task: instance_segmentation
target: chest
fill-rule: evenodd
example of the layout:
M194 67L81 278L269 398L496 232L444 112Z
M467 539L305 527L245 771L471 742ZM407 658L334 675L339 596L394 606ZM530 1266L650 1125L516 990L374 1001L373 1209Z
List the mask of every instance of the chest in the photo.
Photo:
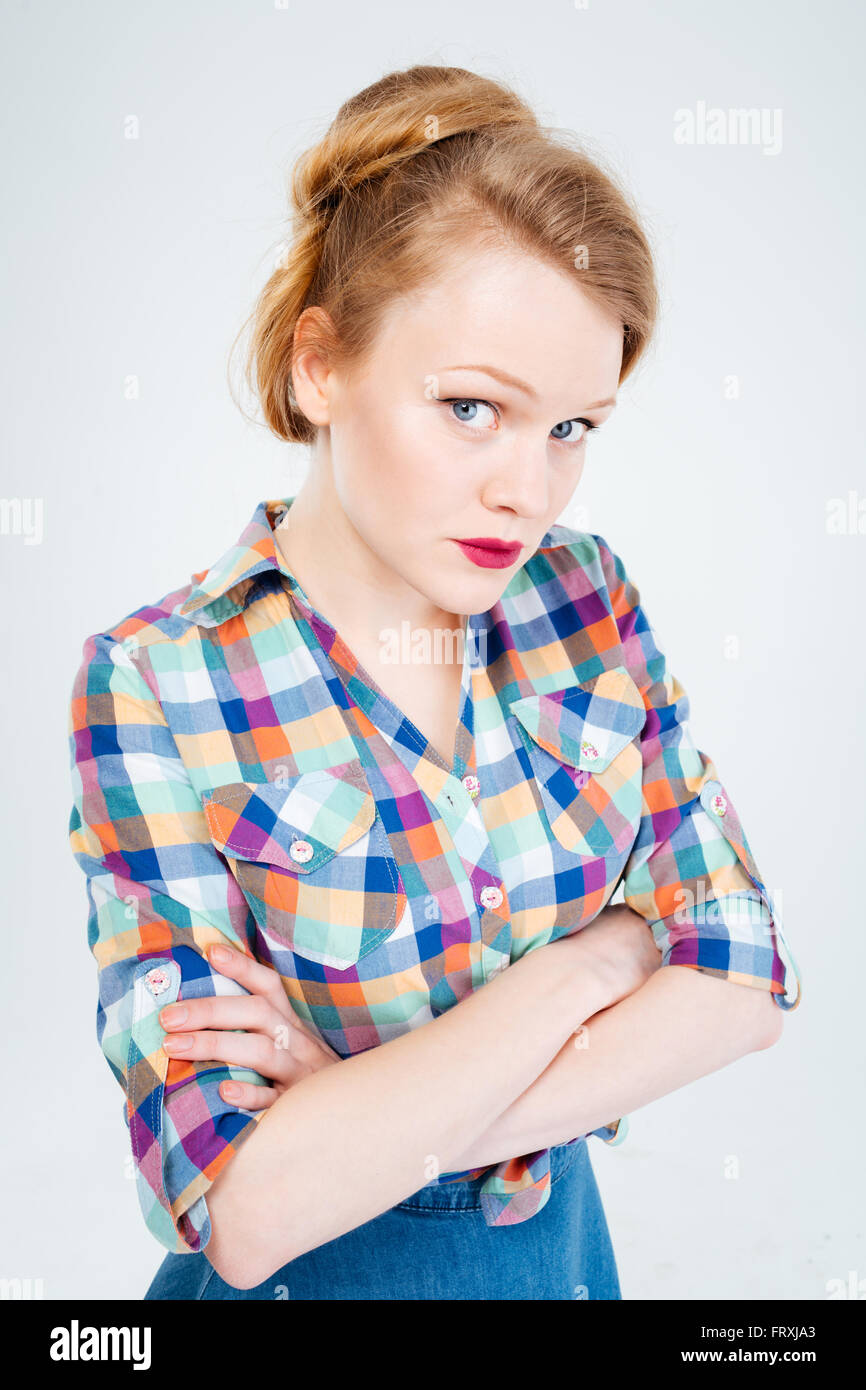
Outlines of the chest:
M539 942L574 931L605 904L621 874L641 820L641 757L637 742L644 713L636 688L631 699L615 671L556 691L503 701L487 680L473 680L472 764L479 786L462 790L416 750L404 716L451 768L465 666L452 662L382 662L356 647L354 675L368 677L393 708L369 708L369 721L388 735L373 741L380 758L353 756L354 737L331 702L310 714L309 666L299 666L295 701L278 704L288 744L297 762L288 776L282 746L257 771L249 755L231 779L222 762L203 799L210 841L226 859L241 894L229 906L250 909L262 939L253 952L277 969L301 1013L341 1052L361 1050L372 1029L394 1029L447 1007L495 966ZM577 768L595 750L591 773ZM238 733L238 758L248 746Z
M437 662L382 662L378 654L358 652L365 670L382 692L411 722L440 755L448 766L452 764L462 700L462 663L457 661Z

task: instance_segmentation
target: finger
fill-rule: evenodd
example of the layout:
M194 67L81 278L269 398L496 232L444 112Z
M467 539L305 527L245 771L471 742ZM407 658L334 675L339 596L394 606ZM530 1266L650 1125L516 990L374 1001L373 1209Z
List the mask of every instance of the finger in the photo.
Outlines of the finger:
M162 1048L171 1057L184 1061L218 1061L255 1071L264 1078L285 1082L296 1080L300 1065L287 1050L277 1049L272 1042L261 1034L225 1031L199 1031L168 1035L163 1039Z
M303 1065L312 1070L320 1068L323 1059L341 1060L325 1043L305 1030L296 1016L284 1017L261 995L231 995L204 997L166 1006L159 1014L161 1027L172 1036L209 1032L225 1031L234 1034L234 1030L258 1034L284 1055L277 1073L282 1077L293 1064ZM181 1055L170 1050L170 1055Z
M238 995L233 994L201 997L182 1001L166 1006L159 1015L161 1025L168 1031L192 1032L199 1030L241 1029L263 1033L272 1038L277 1028L286 1022L285 1017L262 995Z
M268 1086L259 1086L252 1083L233 1081L223 1081L218 1088L223 1099L240 1108L255 1110L269 1108L278 1097L280 1093L276 1088Z
M313 1069L319 1069L322 1065L323 1058L342 1060L328 1046L305 1029L299 1019L286 1019L274 1032L274 1045L277 1050L283 1052L297 1064Z
M279 975L273 967L267 966L223 943L213 943L208 949L208 958L212 965L223 974L236 980L254 996L265 998L282 1018L289 1021L294 1028L307 1036L333 1060L341 1060L340 1056L319 1039L309 1025L295 1014ZM220 958L224 952L227 959ZM246 1026L242 1023L235 1026Z
M224 942L210 944L207 951L209 963L220 973L234 979L252 994L262 995L284 1015L288 1004L284 987L276 970L257 961L251 956L230 946Z

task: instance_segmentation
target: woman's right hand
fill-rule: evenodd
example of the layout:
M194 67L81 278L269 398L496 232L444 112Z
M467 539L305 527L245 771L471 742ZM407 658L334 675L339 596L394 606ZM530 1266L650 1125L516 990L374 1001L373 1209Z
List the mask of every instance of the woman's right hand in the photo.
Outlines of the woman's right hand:
M605 1007L611 1006L640 988L661 965L661 952L655 942L651 928L642 916L623 904L605 906L592 922L567 938L585 957L591 968L596 972L607 1000Z

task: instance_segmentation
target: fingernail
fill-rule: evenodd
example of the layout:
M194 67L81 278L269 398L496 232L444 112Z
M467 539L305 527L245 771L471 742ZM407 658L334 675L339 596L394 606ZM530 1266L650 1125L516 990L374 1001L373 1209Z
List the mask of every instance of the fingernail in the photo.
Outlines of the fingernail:
M226 1082L223 1086L223 1090L225 1095L230 1098L238 1096L240 1093L240 1087L237 1083L231 1082Z
M193 1039L188 1035L180 1035L178 1036L170 1036L164 1039L162 1045L164 1050L170 1053L187 1051L192 1047Z
M179 1004L168 1006L161 1011L160 1016L160 1020L164 1027L168 1027L175 1026L184 1022L187 1017L187 1010L185 1006Z
M214 946L211 950L211 958L218 964L225 965L231 963L232 955L231 951L222 946Z

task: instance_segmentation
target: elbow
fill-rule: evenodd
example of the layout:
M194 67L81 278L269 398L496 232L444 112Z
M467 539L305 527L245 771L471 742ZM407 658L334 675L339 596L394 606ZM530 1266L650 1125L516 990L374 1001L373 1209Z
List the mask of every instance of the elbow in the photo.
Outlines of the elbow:
M243 1258L243 1252L225 1242L212 1225L212 1234L204 1250L209 1263L222 1281L231 1288L238 1290L247 1290L255 1287L257 1282L262 1282L255 1277L255 1272Z
M207 1260L221 1280L230 1287L237 1290L243 1290L255 1287L254 1272L243 1257L243 1249L236 1236L228 1237L222 1217L218 1223L211 1211L211 1235L204 1249Z
M735 986L737 1000L736 1009L732 1009L729 1017L731 1026L735 1030L736 1044L741 1056L754 1051L762 1051L774 1045L781 1037L783 1026L783 1011L776 1002L776 995L765 988L739 983Z
M761 1020L761 1027L758 1033L758 1040L756 1044L756 1050L765 1050L773 1046L781 1038L784 1026L783 1011L775 1002L775 995L770 995L768 1001L768 1006L764 1009Z
M218 1276L226 1285L235 1290L242 1291L253 1289L263 1281L258 1272L254 1270L246 1263L233 1257L227 1260L221 1252L217 1257L212 1256L209 1247L204 1251L210 1263Z
M224 1231L212 1227L211 1238L204 1250L206 1257L220 1279L231 1288L241 1291L245 1291L256 1288L274 1275L289 1260L284 1260L275 1266L273 1260L263 1256L262 1252L251 1249L249 1244L234 1238L227 1240Z
M231 1288L242 1291L254 1289L270 1277L292 1257L280 1258L275 1263L273 1255L256 1240L255 1231L231 1202L225 1190L216 1190L219 1178L208 1192L207 1203L211 1224L211 1235L203 1251L218 1276Z

